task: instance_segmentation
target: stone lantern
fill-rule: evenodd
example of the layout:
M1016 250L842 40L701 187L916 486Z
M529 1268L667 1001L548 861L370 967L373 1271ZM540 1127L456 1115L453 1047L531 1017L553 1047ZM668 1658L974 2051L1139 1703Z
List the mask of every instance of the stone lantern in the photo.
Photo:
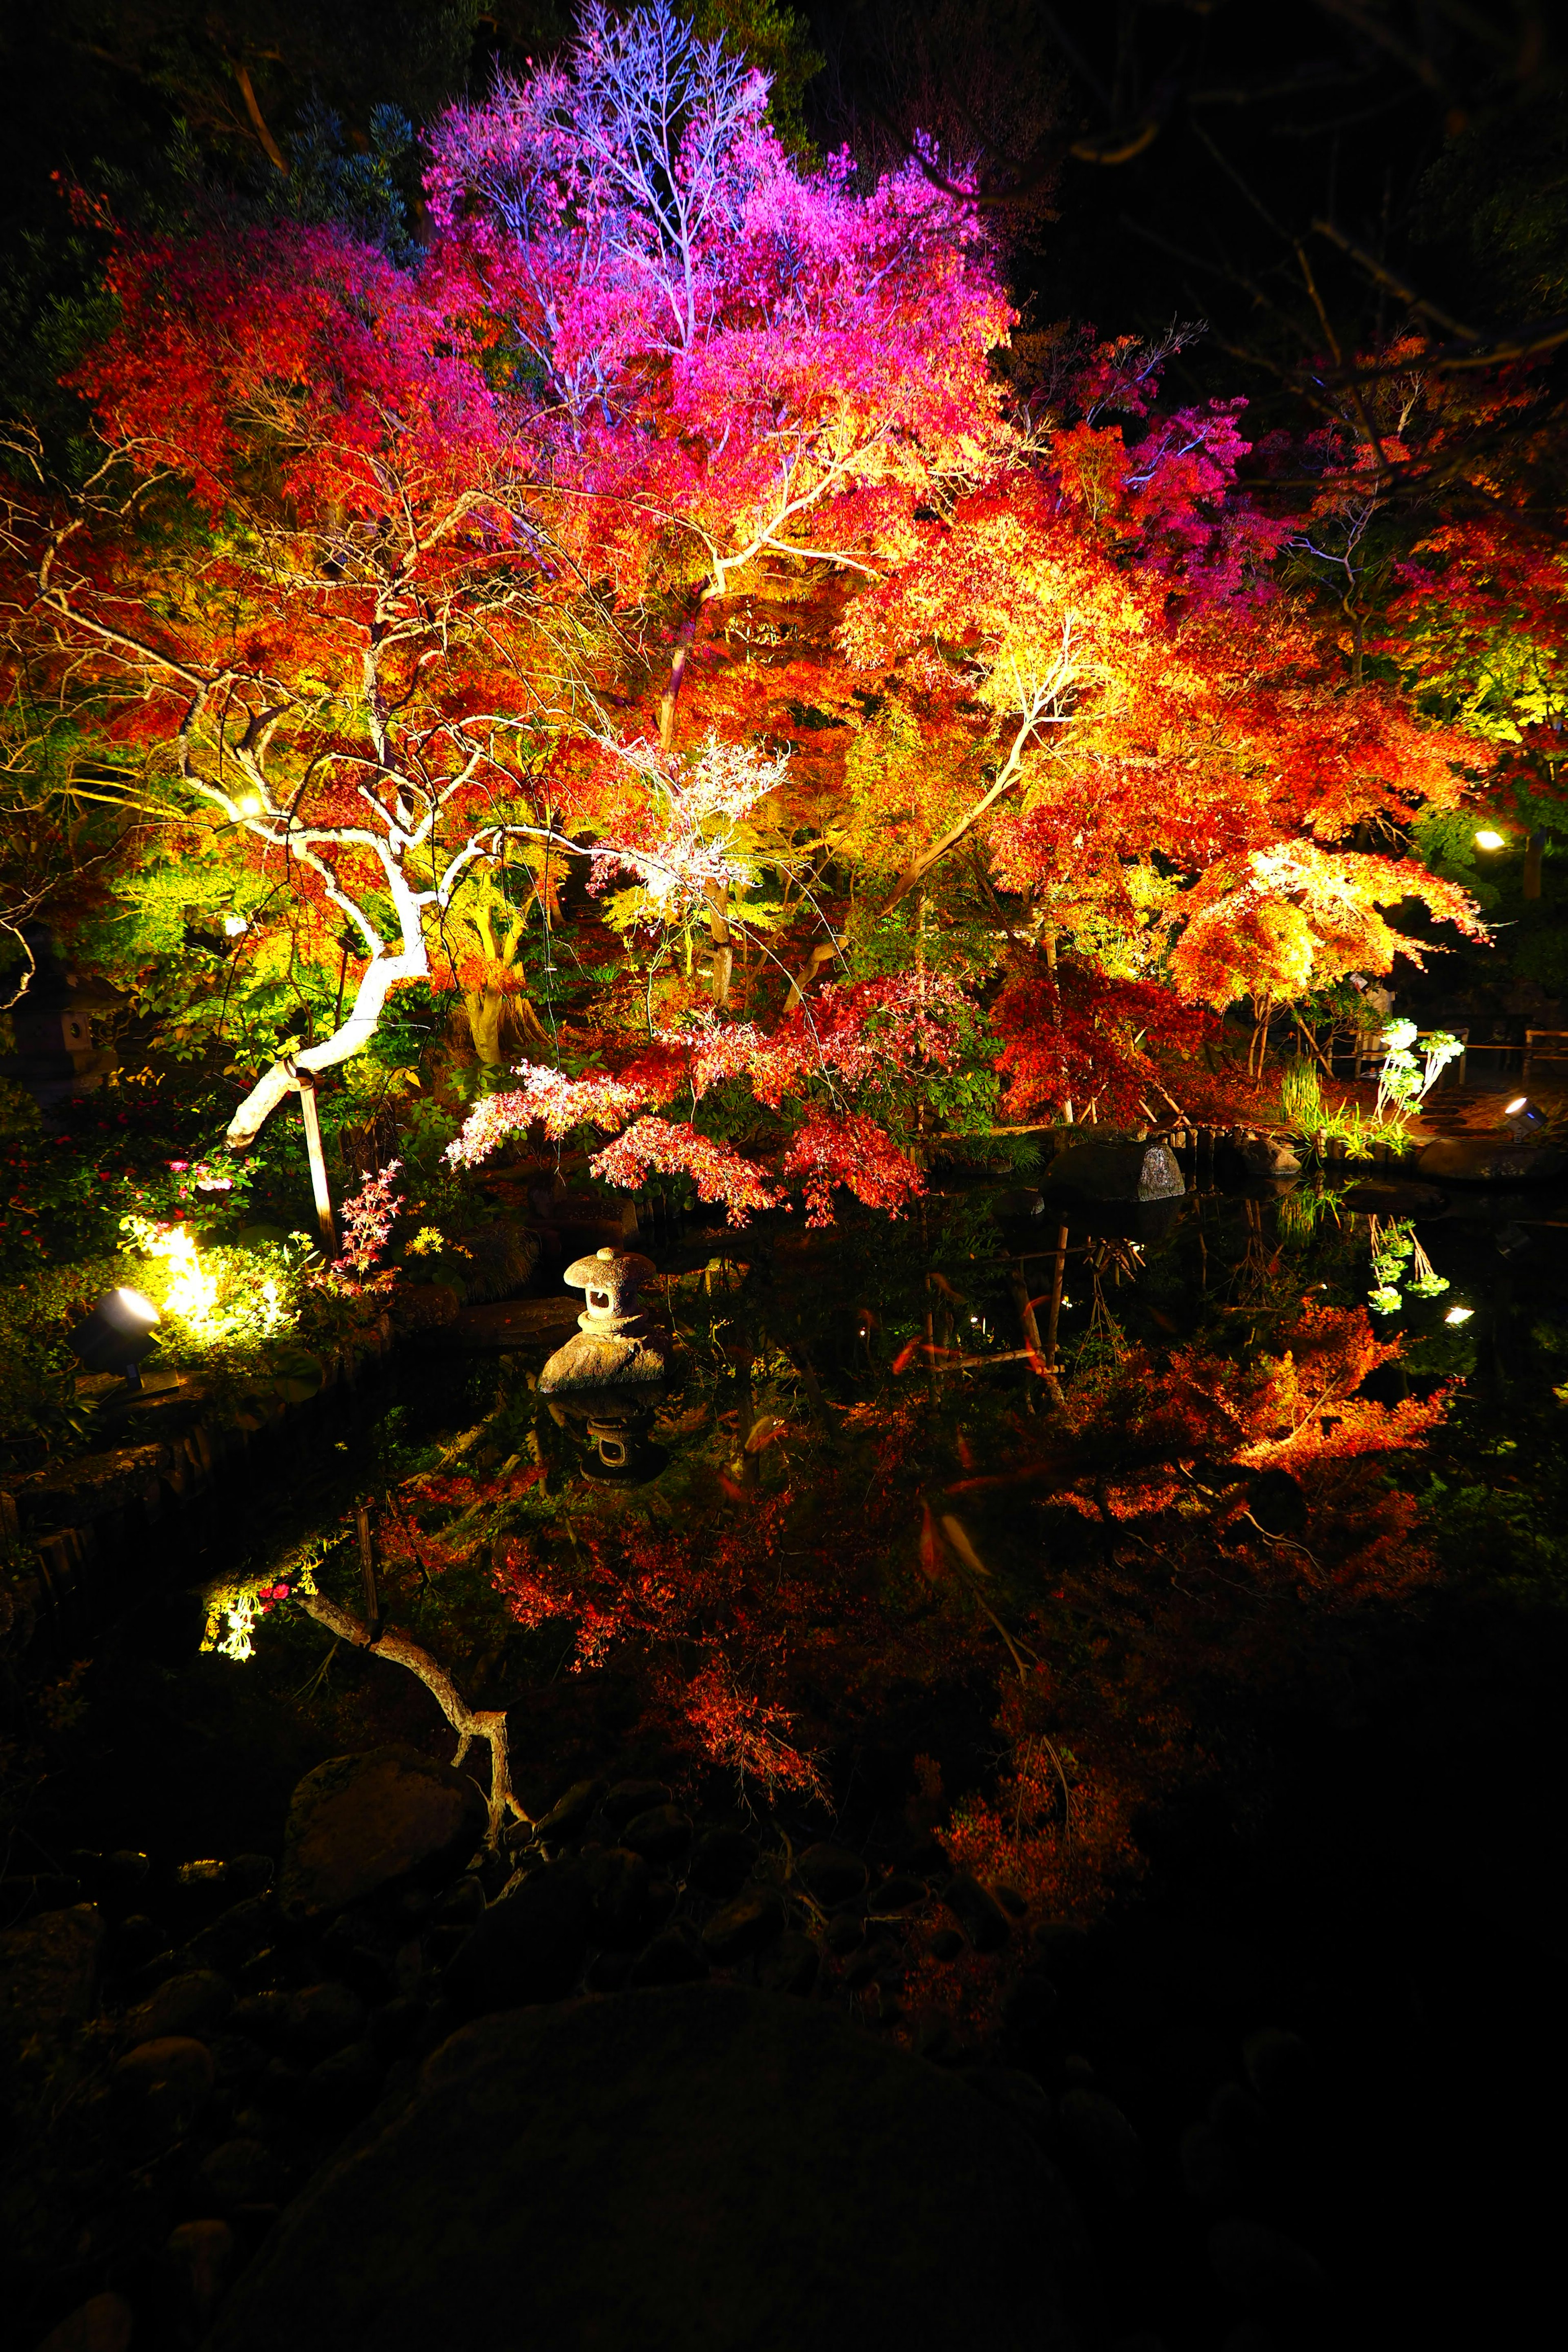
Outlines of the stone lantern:
M586 1475L607 1484L633 1485L657 1475L668 1457L647 1436L668 1370L669 1335L637 1304L637 1293L657 1269L647 1256L606 1246L574 1262L565 1272L565 1283L586 1292L577 1334L546 1360L538 1387L557 1423L571 1421L584 1426L590 1449Z

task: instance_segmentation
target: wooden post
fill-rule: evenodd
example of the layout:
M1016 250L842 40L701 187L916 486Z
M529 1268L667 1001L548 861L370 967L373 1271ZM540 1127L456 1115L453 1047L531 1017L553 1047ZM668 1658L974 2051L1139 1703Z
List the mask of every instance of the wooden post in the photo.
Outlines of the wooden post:
M1063 1224L1058 1231L1044 1355L1047 1370L1054 1374L1057 1362L1058 1326L1065 1276L1065 1267L1068 1239L1068 1228Z
M300 1099L318 1223L323 1246L331 1257L338 1255L338 1242L315 1096L315 1082L312 1073L301 1070L295 1074Z
M379 1624L380 1612L372 1530L368 1504L361 1503L356 1508L355 1522L368 1621L373 1628Z

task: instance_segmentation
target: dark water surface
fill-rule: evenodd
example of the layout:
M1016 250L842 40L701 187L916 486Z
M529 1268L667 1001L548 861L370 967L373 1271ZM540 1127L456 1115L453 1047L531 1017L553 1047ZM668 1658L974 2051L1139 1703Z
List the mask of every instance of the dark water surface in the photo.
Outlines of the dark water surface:
M1317 2059L1317 2088L1280 2162L1276 2219L1323 2260L1343 2297L1329 2342L1391 2345L1516 2339L1528 2306L1546 2310L1561 2211L1555 2138L1565 2079L1563 1854L1568 1785L1560 1719L1568 1675L1568 1193L1455 1193L1413 1229L1449 1288L1378 1323L1405 1351L1373 1379L1384 1402L1457 1381L1447 1418L1424 1451L1388 1465L1425 1502L1446 1581L1359 1626L1331 1676L1287 1693L1226 1694L1212 1732L1222 1771L1148 1823L1149 1876L1100 1938L1076 2014L1078 2041L1171 2168L1158 2135L1194 2109L1171 2052L1192 2022L1168 2001L1171 1949L1252 1971L1258 2022L1300 2031ZM979 1357L1020 1346L1014 1273L1045 1299L1067 1226L1058 1344L1064 1379L1121 1344L1263 1350L1302 1297L1350 1307L1371 1289L1367 1222L1310 1181L1209 1192L1156 1210L1088 1212L973 1185L934 1194L918 1220L862 1223L805 1246L795 1233L668 1234L655 1251L666 1267L715 1265L680 1292L675 1315L709 1391L738 1378L722 1347L785 1345L837 1404L892 1392L891 1364L931 1311L933 1345ZM197 1553L161 1563L161 1581L103 1633L79 1742L26 1824L37 1852L131 1846L172 1858L276 1848L289 1787L328 1750L307 1700L289 1706L276 1675L194 1656L203 1611L193 1588L344 1517L394 1467L476 1421L538 1360L439 1355L413 1344L346 1450L217 1512ZM1218 2345L1197 2217L1173 2190L1127 2218L1095 2221L1116 2326L1155 2326L1172 2350ZM931 1412L951 1419L961 1386L1024 1409L1038 1402L1026 1362L947 1375ZM836 1838L875 1842L879 1794L837 1759ZM536 1802L566 1777L523 1731L520 1769ZM984 1748L985 1710L950 1738Z

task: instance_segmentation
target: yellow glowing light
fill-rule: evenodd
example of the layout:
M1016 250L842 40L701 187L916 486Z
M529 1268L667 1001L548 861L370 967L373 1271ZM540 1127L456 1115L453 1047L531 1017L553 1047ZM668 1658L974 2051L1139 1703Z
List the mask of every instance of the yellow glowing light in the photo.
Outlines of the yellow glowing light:
M158 1309L143 1294L126 1286L119 1286L115 1294L121 1308L130 1317L149 1326L156 1323L159 1318Z
M1471 1318L1474 1310L1467 1307L1457 1305L1448 1309L1445 1318L1446 1322L1450 1325L1461 1325Z
M184 1325L198 1339L212 1339L234 1333L242 1322L253 1336L263 1337L288 1326L291 1318L279 1297L276 1280L269 1276L262 1284L254 1306L237 1299L223 1308L219 1271L200 1257L193 1234L185 1225L171 1224L147 1232L142 1244L149 1255L166 1261L172 1274L164 1297L163 1313Z
M1495 851L1507 847L1506 837L1494 829L1484 828L1478 831L1474 836L1477 845L1487 851Z
M240 814L247 816L257 816L263 813L264 804L259 793L250 793L242 796L236 804Z
M1510 1102L1505 1108L1505 1116L1515 1116L1525 1108L1528 1098L1522 1096Z
M231 913L224 919L223 928L226 935L231 938L237 938L244 934L248 929L247 918L237 913Z

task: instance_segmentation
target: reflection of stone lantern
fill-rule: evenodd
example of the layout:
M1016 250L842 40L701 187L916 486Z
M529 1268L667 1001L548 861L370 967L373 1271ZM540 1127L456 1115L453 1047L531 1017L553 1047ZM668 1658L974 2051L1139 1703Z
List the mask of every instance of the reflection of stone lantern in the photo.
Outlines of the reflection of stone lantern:
M91 1019L115 1010L123 1001L119 992L100 982L86 980L59 961L47 929L29 926L25 935L35 961L27 986L9 1009L16 1051L0 1060L0 1073L27 1088L48 1120L67 1099L93 1090L118 1064L114 1049L93 1044ZM14 968L6 976L13 987L20 976Z
M651 1261L637 1254L606 1246L574 1262L565 1272L565 1283L586 1292L577 1334L546 1360L538 1386L558 1424L570 1420L584 1426L593 1450L585 1475L608 1483L634 1484L657 1474L667 1457L648 1442L648 1432L668 1371L669 1337L637 1303L638 1290L656 1270Z

